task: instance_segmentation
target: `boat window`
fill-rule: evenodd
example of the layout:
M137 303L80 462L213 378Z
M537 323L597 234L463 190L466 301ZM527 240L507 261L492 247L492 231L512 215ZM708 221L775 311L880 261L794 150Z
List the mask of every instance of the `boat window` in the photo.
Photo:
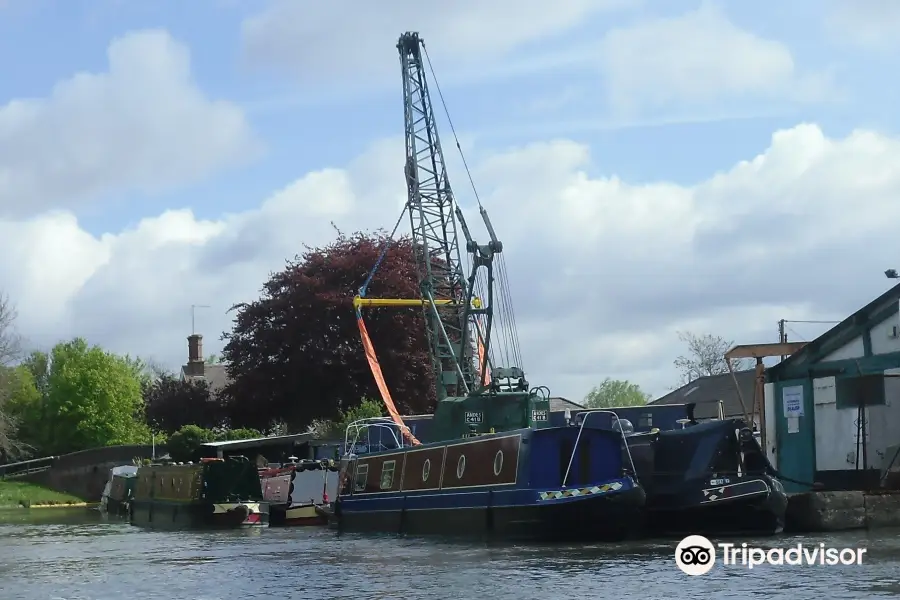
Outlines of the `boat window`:
M355 478L355 491L365 491L368 475L368 464L358 464L357 466Z
M393 485L394 476L396 461L393 460L383 462L381 475L380 488L383 490L391 489Z
M459 457L456 472L457 479L461 479L465 471L466 463L466 458L464 454Z
M425 482L429 479L431 466L430 459L426 459L423 464L422 473L422 481Z
M493 472L495 476L499 476L503 466L503 462L504 456L502 450L498 450L495 456L493 466Z

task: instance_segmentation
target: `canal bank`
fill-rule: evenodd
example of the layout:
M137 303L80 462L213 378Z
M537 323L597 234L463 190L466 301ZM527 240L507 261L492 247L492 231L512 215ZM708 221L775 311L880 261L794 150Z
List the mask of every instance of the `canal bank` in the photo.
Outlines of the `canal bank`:
M790 495L787 509L785 531L794 532L827 532L900 527L900 492L890 491L865 492L859 491L818 491L799 493Z
M0 509L49 507L54 506L83 507L87 505L83 499L70 494L58 492L36 484L23 481L0 479Z

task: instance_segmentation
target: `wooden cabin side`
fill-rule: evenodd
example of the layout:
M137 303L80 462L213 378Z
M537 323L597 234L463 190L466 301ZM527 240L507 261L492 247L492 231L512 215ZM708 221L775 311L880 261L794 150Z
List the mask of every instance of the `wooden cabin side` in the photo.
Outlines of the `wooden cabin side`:
M150 501L154 500L165 501L188 502L196 501L200 499L203 487L203 465L152 465L138 469L134 495L136 501Z
M341 489L341 495L385 494L406 491L459 490L494 486L514 486L527 479L520 476L520 455L523 444L523 432L508 435L486 436L480 438L422 448L411 448L390 452L359 456L348 464Z

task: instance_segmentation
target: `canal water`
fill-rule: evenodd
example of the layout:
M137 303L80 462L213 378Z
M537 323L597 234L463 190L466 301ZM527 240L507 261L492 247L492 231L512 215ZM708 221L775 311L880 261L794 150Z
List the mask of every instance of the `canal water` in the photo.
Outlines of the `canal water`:
M387 536L340 535L325 529L300 528L215 532L161 532L142 530L117 520L103 520L96 511L47 509L0 513L0 600L221 600L436 599L469 600L601 598L654 600L690 597L708 599L773 598L818 599L897 597L900 593L900 532L887 530L824 536L788 537L740 541L769 548L786 548L801 543L806 547L867 547L862 565L765 565L752 568L716 564L708 574L691 577L680 572L673 561L676 541L601 545L561 545L548 546L472 543Z

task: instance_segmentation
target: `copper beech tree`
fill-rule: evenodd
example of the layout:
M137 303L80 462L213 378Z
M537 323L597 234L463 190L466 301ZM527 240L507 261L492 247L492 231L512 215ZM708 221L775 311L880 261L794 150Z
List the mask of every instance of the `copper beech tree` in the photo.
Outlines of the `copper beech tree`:
M367 298L421 298L411 239L392 240L382 232L346 236L339 232L338 239L326 246L309 250L288 263L285 269L270 276L258 300L233 306L236 313L233 331L224 335L223 357L231 381L223 391L232 426L265 429L277 420L287 423L292 430L303 430L315 420L335 420L366 398L381 398L363 349L352 301L386 245L387 252L368 288ZM433 374L421 307L404 308L363 308L363 317L387 383L399 411L406 414L432 412L435 401Z
M205 380L185 381L165 372L154 381L143 384L143 392L146 420L154 431L172 434L187 425L195 425L206 429L221 428L228 424L224 406L212 394Z

